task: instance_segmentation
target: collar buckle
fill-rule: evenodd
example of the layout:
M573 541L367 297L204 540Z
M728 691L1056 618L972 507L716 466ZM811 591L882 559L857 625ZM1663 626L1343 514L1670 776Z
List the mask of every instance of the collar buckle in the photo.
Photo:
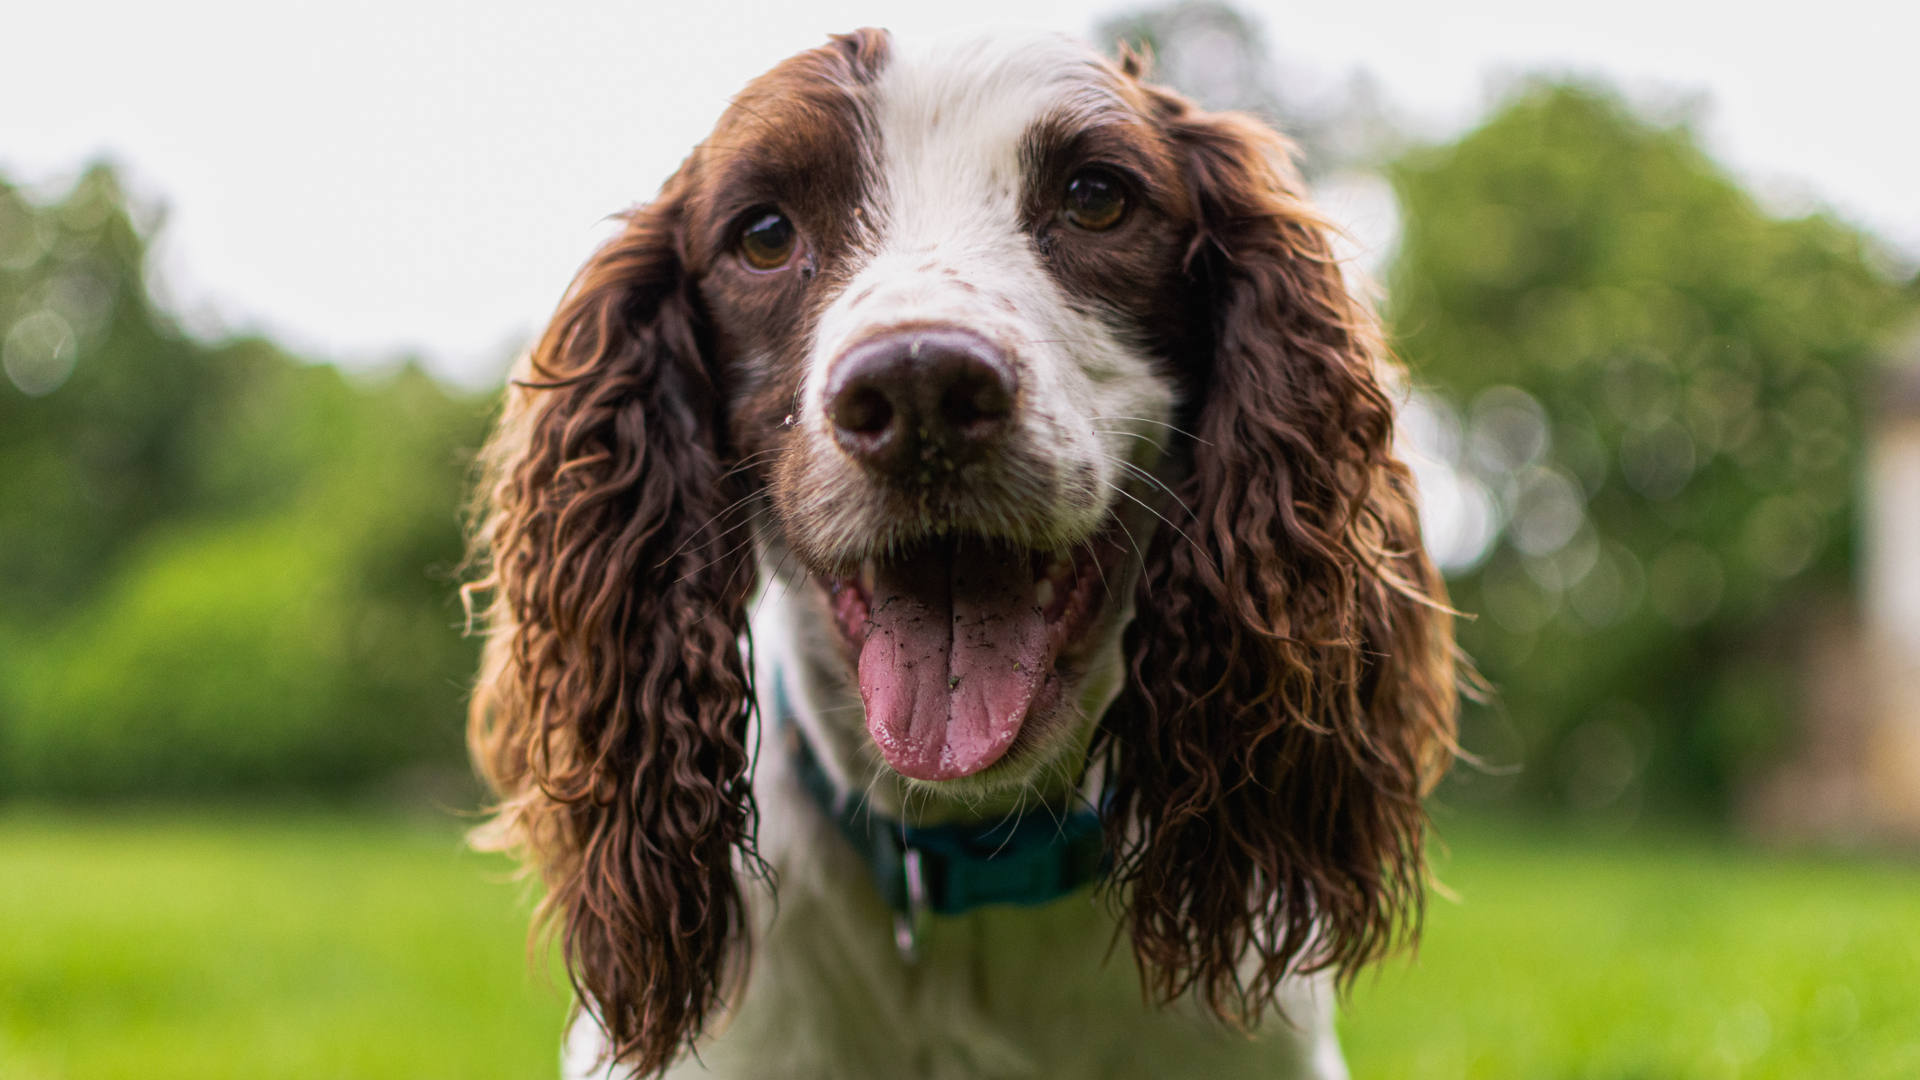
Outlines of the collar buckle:
M901 860L908 910L894 914L895 943L903 961L909 964L917 964L920 958L918 944L926 928L929 910L928 895L923 871L922 852L917 847L904 847Z

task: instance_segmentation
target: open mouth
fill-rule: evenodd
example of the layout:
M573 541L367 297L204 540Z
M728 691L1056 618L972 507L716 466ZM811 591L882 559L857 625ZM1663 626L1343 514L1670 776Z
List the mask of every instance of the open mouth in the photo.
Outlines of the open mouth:
M1102 534L1062 551L1036 551L970 535L931 540L890 558L865 562L858 576L826 579L837 622L854 654L869 733L885 759L899 773L918 780L949 780L980 773L1005 756L1030 718L1049 714L1061 697L1061 658L1089 631L1108 596L1107 580L1119 585L1120 549L1112 535Z

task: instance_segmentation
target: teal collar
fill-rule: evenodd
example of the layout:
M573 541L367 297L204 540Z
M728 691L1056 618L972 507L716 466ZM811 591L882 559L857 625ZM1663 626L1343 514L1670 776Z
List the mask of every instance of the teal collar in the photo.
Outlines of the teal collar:
M1034 906L1049 903L1101 878L1107 869L1100 815L1086 809L1059 816L1043 808L1007 817L992 824L909 825L876 812L864 796L836 789L793 717L779 673L774 674L774 693L778 730L802 786L868 866L879 893L896 914L897 944L910 959L926 914L954 916L991 904Z

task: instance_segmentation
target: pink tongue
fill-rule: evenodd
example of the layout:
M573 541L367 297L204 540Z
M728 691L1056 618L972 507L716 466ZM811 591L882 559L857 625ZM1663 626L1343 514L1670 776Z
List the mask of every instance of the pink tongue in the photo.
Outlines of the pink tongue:
M888 762L900 773L920 780L945 780L974 774L999 759L1015 739L1048 664L1046 622L1035 597L1033 577L1026 558L1006 550L992 551L977 542L957 551L947 545L877 570L871 598L868 632L858 661L859 679L869 732Z

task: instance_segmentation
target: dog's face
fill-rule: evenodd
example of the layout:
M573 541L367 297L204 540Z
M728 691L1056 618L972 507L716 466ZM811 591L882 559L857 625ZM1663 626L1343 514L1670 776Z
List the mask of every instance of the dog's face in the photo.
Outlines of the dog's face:
M1371 316L1348 293L1277 135L1249 117L1208 113L1061 38L995 40L919 53L863 30L789 61L749 87L666 187L587 263L529 359L487 453L489 514L478 539L493 605L470 737L476 758L503 797L497 829L541 865L572 970L622 1058L645 1073L668 1065L718 1007L744 935L745 898L732 867L754 864L751 727L756 689L744 649L755 586L810 603L809 665L824 651L859 704L881 769L985 807L1052 764L1098 760L1114 894L1153 997L1193 995L1233 1022L1257 1021L1290 971L1356 968L1397 940L1420 905L1424 821L1420 801L1453 745L1453 654L1443 585L1422 552L1409 473L1392 455L1392 416Z
M1192 233L1191 198L1148 91L1067 38L1028 38L911 54L891 49L823 78L834 57L799 56L750 86L687 167L690 258L729 386L732 433L772 497L771 565L814 590L858 687L872 741L890 768L916 781L1018 781L1083 744L1088 715L1078 693L1089 669L1118 665L1117 635L1161 483L1153 474L1180 383L1175 366L1190 330L1182 263Z

